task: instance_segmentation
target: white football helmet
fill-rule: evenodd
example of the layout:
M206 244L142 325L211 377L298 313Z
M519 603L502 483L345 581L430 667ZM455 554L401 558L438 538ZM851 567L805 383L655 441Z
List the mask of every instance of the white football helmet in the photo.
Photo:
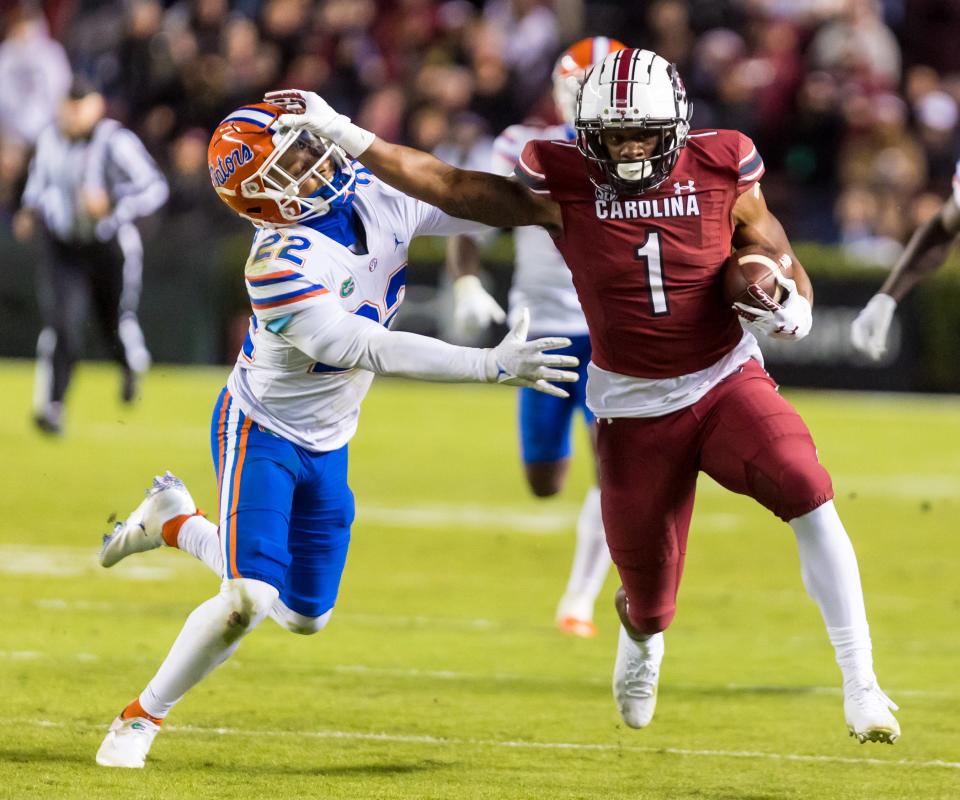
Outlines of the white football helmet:
M589 72L581 88L575 125L578 147L583 155L600 168L606 182L624 194L638 194L657 187L667 179L675 165L689 133L692 104L688 101L685 88L675 66L650 50L626 49L608 55ZM614 162L602 141L601 132L611 128L639 128L660 135L656 153L638 162Z

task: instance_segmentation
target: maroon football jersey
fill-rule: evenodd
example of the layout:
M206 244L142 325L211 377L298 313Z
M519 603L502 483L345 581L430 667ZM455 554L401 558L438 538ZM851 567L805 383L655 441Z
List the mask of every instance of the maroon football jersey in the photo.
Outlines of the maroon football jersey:
M741 340L742 330L735 312L723 301L719 278L720 267L731 252L732 209L740 194L753 186L763 173L763 162L750 139L735 130L692 131L669 179L658 188L638 196L617 196L612 188L591 183L587 161L572 143L553 141L531 141L524 147L515 175L533 191L548 195L562 207L563 230L555 242L570 269L589 328L594 363L605 370L646 379L670 378L699 371L718 361Z

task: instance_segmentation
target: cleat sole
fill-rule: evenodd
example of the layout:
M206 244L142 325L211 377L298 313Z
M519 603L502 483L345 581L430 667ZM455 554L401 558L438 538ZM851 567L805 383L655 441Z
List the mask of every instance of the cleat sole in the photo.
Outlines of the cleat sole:
M900 734L888 729L879 729L862 732L855 732L852 728L848 728L849 736L856 738L860 744L864 744L868 742L881 743L892 745L898 740Z

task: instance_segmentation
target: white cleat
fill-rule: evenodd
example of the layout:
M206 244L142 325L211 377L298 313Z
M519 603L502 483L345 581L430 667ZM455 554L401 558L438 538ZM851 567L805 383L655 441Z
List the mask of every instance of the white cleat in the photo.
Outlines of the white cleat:
M844 712L846 722L850 735L857 738L860 743L870 742L884 742L892 745L900 735L900 726L891 712L900 709L879 687L875 679L871 681L850 681L844 685Z
M660 668L664 652L664 638L662 633L654 634L645 641L639 642L632 639L621 624L613 681L613 694L618 709L626 725L632 728L643 728L651 723L655 711Z
M197 507L183 482L167 471L163 476L156 476L142 503L123 521L116 523L112 533L104 535L99 561L103 567L110 567L129 555L154 549L164 544L162 533L164 523L180 515L192 515L198 513Z
M145 760L160 726L143 717L131 717L127 719L118 716L112 723L96 755L96 763L103 767L144 768Z

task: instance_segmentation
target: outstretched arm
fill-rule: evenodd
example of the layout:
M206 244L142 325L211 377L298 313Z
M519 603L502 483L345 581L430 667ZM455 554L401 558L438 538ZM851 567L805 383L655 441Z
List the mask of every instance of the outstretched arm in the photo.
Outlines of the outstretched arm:
M955 198L951 196L936 215L917 229L891 272L879 290L859 313L851 325L851 341L855 348L873 360L878 361L887 350L887 338L897 305L912 289L915 285L937 270L945 261L948 244L960 233L960 209Z
M915 285L934 272L944 263L948 250L947 246L960 232L960 207L952 196L944 204L936 215L917 229L909 241L904 251L880 289L880 293L888 295L898 302L902 300Z
M560 228L559 206L548 198L536 195L514 180L493 174L456 168L427 153L376 138L370 146L359 156L359 160L380 178L398 190L437 207L453 216L475 220L494 227L537 225L549 228Z
M277 333L288 343L317 361L339 368L361 368L380 374L443 382L493 382L527 387L558 397L567 397L568 393L550 382L572 382L578 380L578 373L568 370L579 365L576 357L544 352L569 346L570 340L563 337L543 338L527 341L529 314L525 308L518 322L497 347L488 349L455 346L427 336L391 330L366 318L344 311L336 300L320 298L303 310L278 320Z
M290 112L279 117L278 124L303 128L343 147L346 152L358 159L382 180L404 193L439 208L452 216L479 221L493 227L508 227L530 225L558 228L561 223L559 207L548 198L535 195L520 184L507 178L486 173L458 169L425 152L384 141L350 122L349 118L339 114L315 93L298 90L283 90L265 94L265 101L282 107Z

